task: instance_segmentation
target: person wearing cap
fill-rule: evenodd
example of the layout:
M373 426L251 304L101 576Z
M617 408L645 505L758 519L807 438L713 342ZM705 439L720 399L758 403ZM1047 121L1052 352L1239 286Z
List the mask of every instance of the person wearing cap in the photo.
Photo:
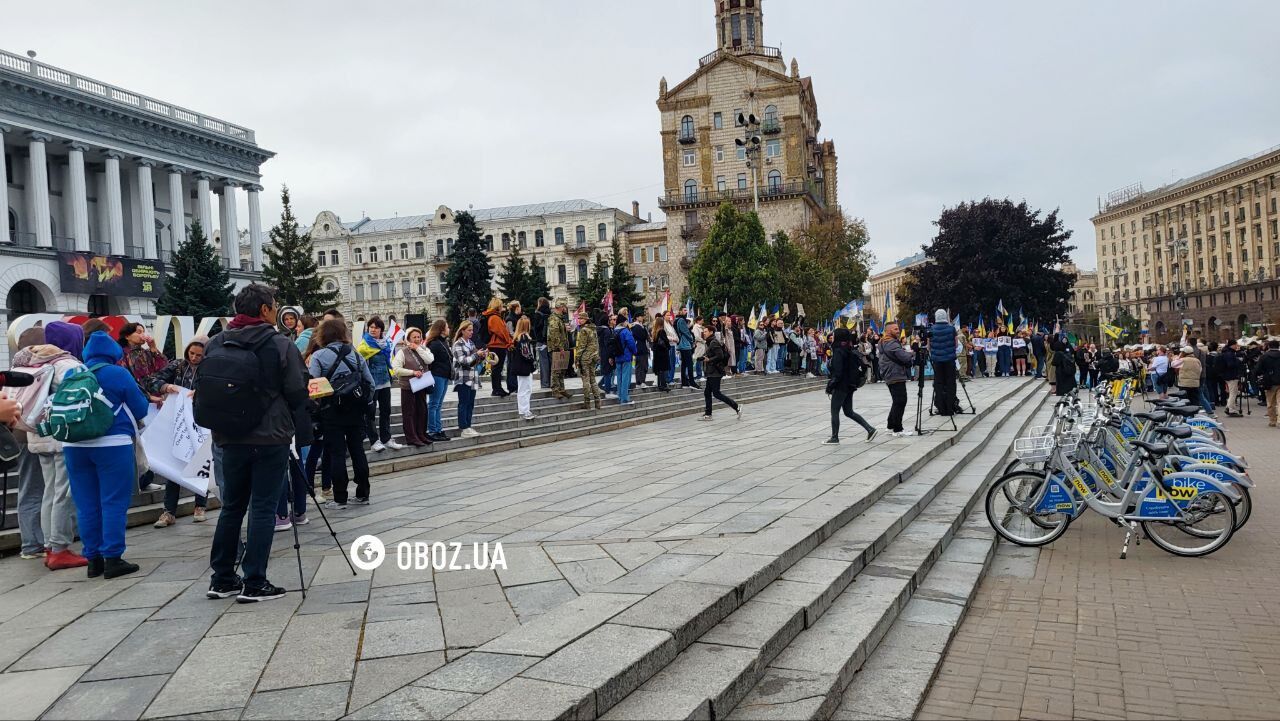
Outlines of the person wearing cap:
M956 331L950 321L946 310L938 309L935 313L935 322L930 329L929 352L934 374L934 404L939 415L950 416L959 411L956 395L957 372L956 367Z
M582 380L584 397L583 409L591 409L593 401L596 409L602 408L601 391L595 381L595 370L600 361L597 333L586 312L579 312L577 317L579 323L574 358L579 376Z
M547 352L552 354L569 351L569 333L566 325L567 305L564 300L557 300L554 311L547 317L545 335ZM565 391L564 383L565 369L551 370L549 384L552 390L553 397L560 399L570 399L570 394Z
M1186 393L1188 398L1194 402L1199 400L1202 365L1196 356L1194 349L1190 346L1182 346L1180 350L1180 364L1177 364L1177 386Z

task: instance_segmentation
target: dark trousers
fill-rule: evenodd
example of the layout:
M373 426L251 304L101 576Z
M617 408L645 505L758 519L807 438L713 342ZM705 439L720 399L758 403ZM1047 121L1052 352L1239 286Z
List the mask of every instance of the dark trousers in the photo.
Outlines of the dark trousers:
M464 385L459 385L455 387L458 395L458 407L457 411L458 425L459 430L464 430L471 427L473 419L474 407L476 395L476 390L470 386Z
M635 385L638 387L644 385L649 367L649 357L647 351L636 354L634 359L635 363Z
M692 349L684 350L679 350L680 360L680 370L681 386L684 387L694 385L694 368L693 353Z
M425 389L416 393L407 388L400 388L401 400L402 423L406 442L411 443L426 443L427 423L427 401L430 391Z
M213 539L210 562L213 573L212 580L216 585L233 583L236 576L236 559L239 549L241 529L247 512L248 526L244 553L240 565L246 588L259 588L267 582L266 573L274 532L274 515L288 461L288 445L223 445L222 450L222 505Z
M285 517L289 515L291 506L293 517L305 515L306 510L306 499L308 495L308 491L313 485L305 470L310 456L310 447L301 449L300 460L296 460L290 455L287 469L276 511L277 517ZM321 449L316 446L315 451L317 455L321 453ZM293 464L299 464L299 468L295 469Z
M374 391L372 401L368 407L365 419L366 426L365 430L369 443L380 442L385 443L391 440L390 424L391 410L391 390L389 386ZM375 429L375 415L376 413L377 425Z
M739 404L721 392L722 377L706 377L704 389L705 413L708 416L712 415L712 401L713 397L720 400L736 412Z
M848 389L837 388L831 395L831 404L830 408L831 416L832 438L838 438L839 434L841 413L860 425L869 433L874 429L860 414L854 412L852 403L853 393Z
M349 455L355 473L356 497L368 499L370 490L369 477L369 469L359 427L327 420L323 433L327 467L326 473L333 491L334 500L341 505L348 501L348 481L347 460Z
M934 404L938 415L947 416L953 415L957 409L956 394L957 372L954 362L938 362L933 366L934 376Z
M907 403L907 390L905 381L887 384L892 399L892 403L887 422L889 430L893 432L899 432L903 431L902 422Z
M551 378L551 362L550 353L546 345L538 344L539 377L540 387L544 389L548 389L552 387Z
M506 392L502 384L504 376L505 364L508 351L505 349L497 349L491 348L490 352L494 354L497 360L492 367L491 372L491 378L492 392L496 394L501 394Z
M172 481L166 481L165 487L164 506L164 510L171 514L176 514L179 496L183 491L183 487ZM207 497L194 494L195 507L200 508L205 508L207 504Z
M1040 378L1045 376L1046 362L1046 357L1041 354L1035 354L1036 362L1036 370L1035 377Z

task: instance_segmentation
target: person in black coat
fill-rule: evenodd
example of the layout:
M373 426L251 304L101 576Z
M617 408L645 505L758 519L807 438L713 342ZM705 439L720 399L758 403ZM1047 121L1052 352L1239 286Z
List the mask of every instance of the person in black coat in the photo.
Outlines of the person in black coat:
M861 416L853 410L852 401L853 394L865 379L868 362L854 346L853 336L847 328L837 328L834 332L827 388L829 394L832 432L831 437L823 444L834 445L839 443L840 413L856 422L866 430L868 442L876 436L876 429Z
M1076 372L1078 364L1072 354L1070 347L1059 339L1055 339L1051 345L1052 357L1051 361L1054 365L1055 371L1056 395L1061 396L1069 395L1075 388L1077 383Z
M653 369L657 378L658 390L664 392L671 392L667 381L668 373L672 370L670 364L670 341L666 331L666 323L662 314L655 314L650 340L653 353Z
M629 327L636 344L635 367L635 385L638 389L645 384L649 366L649 344L650 340L649 331L644 322L646 317L642 316Z

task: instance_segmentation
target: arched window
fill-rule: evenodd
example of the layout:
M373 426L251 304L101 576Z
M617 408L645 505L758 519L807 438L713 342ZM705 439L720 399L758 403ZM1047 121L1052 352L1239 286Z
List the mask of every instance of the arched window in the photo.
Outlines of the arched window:
M371 246L369 249L369 262L374 263L378 262L378 250L376 246Z
M454 247L454 238L446 238L445 242L446 250L446 255L451 255L453 251Z
M580 259L577 264L577 279L580 284L586 281L588 277L587 262L585 259Z
M540 248L544 247L545 243L544 234L544 230L536 230L534 235L535 241L535 247Z
M766 125L771 123L776 125L778 121L778 110L776 105L768 105L764 111L764 122Z
M511 239L509 233L502 233L501 238L501 247L503 251L509 251L511 248Z
M696 180L690 179L685 182L684 189L685 202L696 202L698 194L697 184Z
M694 120L691 115L687 115L682 118L681 123L680 135L682 139L691 139L695 136L694 127Z
M415 244L415 259L421 259L425 257L425 245L424 241L417 241Z
M409 259L409 248L408 243L400 243L400 259L405 260Z
M517 233L518 247L521 249L527 249L527 237L525 231L520 231Z
M327 292L332 292L336 290L336 284L331 280L326 280L324 287Z
M394 259L393 251L393 247L389 244L384 246L384 256L385 260L390 261Z
M554 237L555 245L559 246L564 245L565 241L564 236L564 230L561 226L554 229Z
M782 174L776 169L769 172L768 177L768 188L770 192L777 192L781 190L782 184Z
M353 249L353 262L356 264L363 264L363 249L358 247Z
M586 243L586 239L585 226L579 225L575 229L575 239L578 246L584 246Z
M597 233L599 241L603 242L607 240L607 227L605 223L600 223L597 227Z
M339 265L339 251L335 249L330 251L330 265L336 266Z

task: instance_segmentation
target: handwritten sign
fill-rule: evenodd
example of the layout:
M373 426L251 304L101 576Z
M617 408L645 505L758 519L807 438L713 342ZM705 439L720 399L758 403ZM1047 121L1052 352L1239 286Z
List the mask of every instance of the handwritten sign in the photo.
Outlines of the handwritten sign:
M1021 338L1013 338L1012 341L1012 347L1016 349L1017 348L1026 348L1027 344L1026 340Z
M210 495L212 488L212 438L208 430L195 424L191 399L186 392L168 395L159 411L149 414L141 438L148 463L155 473L201 496Z

